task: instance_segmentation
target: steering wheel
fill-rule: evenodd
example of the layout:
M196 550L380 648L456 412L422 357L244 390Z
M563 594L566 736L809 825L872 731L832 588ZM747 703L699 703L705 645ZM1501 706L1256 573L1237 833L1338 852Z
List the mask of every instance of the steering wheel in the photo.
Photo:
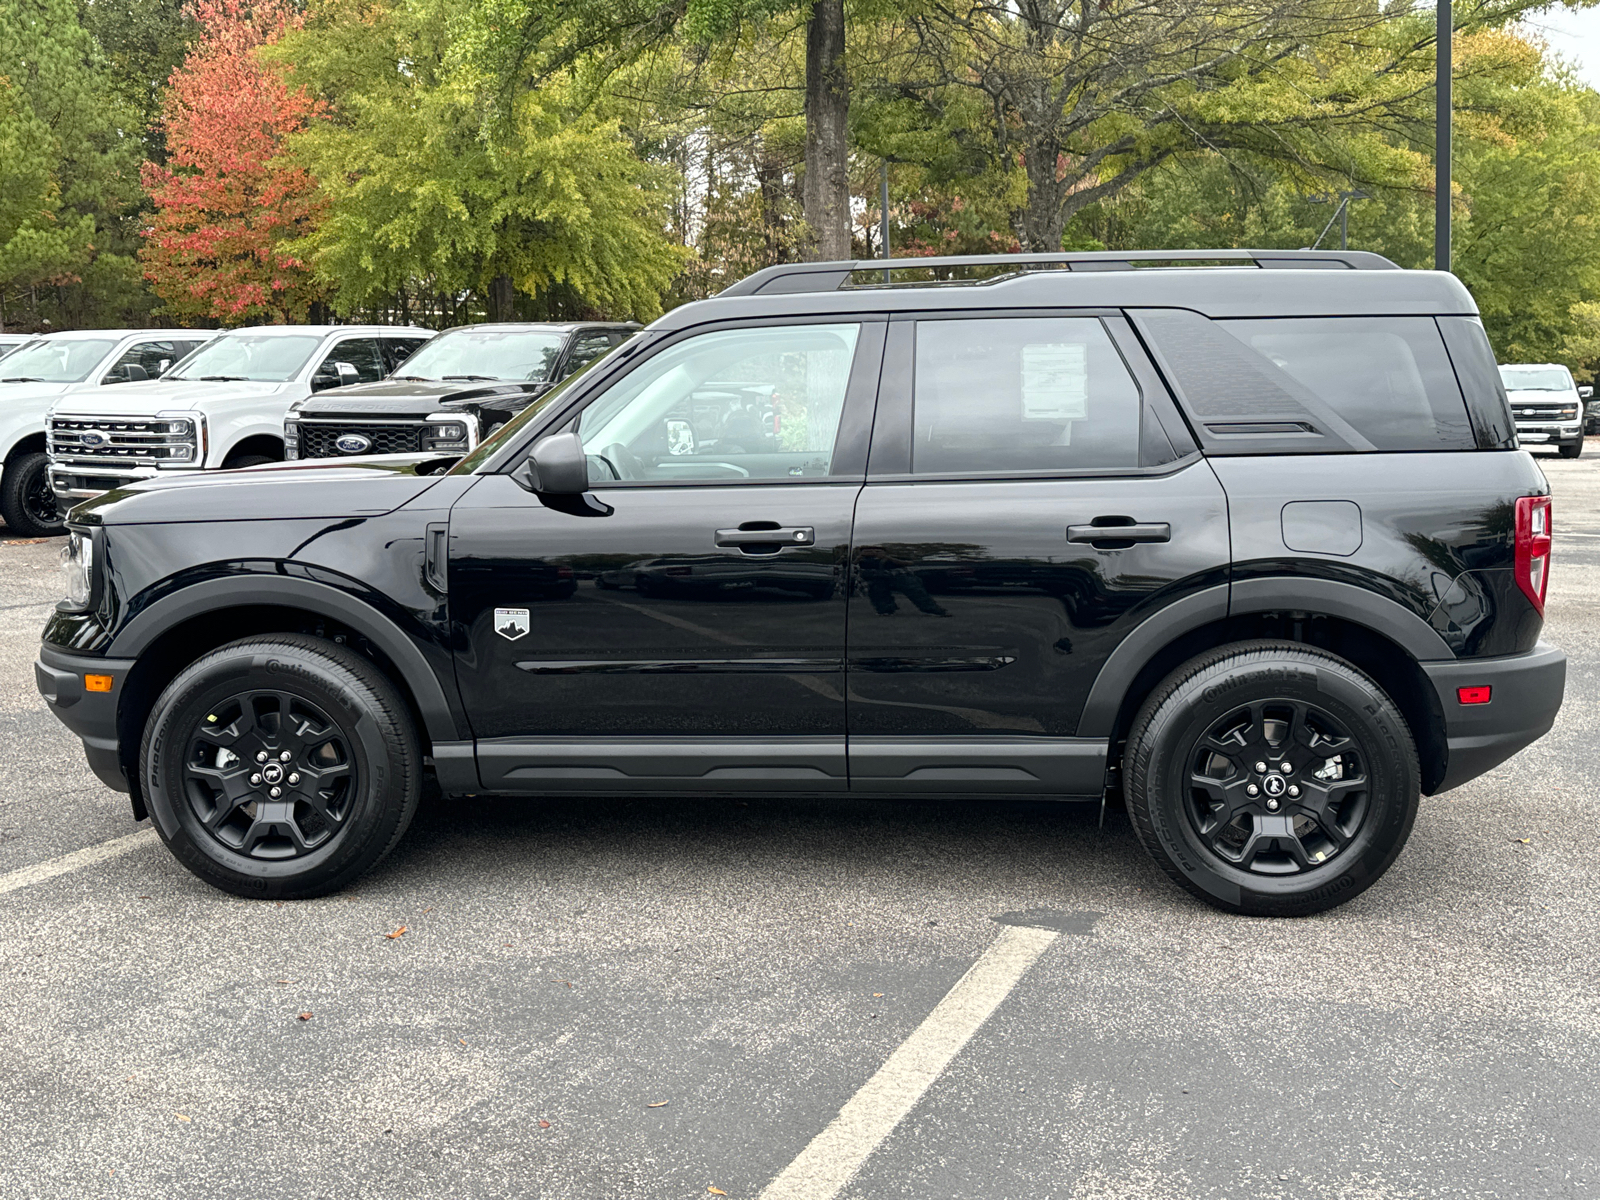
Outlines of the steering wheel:
M601 452L600 457L609 465L620 480L634 480L642 478L645 472L645 464L624 445L619 442L610 445Z

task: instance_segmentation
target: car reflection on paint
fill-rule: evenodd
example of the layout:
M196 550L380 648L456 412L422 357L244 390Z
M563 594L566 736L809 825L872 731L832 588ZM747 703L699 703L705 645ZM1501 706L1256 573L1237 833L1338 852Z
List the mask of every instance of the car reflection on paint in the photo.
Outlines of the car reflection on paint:
M596 585L606 591L632 587L645 597L672 597L697 600L745 594L752 599L781 599L796 594L819 600L829 599L835 592L834 568L827 562L809 563L788 557L762 561L762 555L736 559L719 555L707 555L698 559L681 557L644 559L597 573Z

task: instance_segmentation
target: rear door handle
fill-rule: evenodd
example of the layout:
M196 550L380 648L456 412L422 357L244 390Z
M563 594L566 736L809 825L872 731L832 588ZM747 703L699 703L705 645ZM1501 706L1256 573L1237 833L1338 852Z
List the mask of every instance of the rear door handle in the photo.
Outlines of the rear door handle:
M1067 541L1073 543L1086 543L1101 548L1114 548L1120 544L1143 543L1165 543L1171 540L1170 524L1165 522L1136 522L1123 524L1096 524L1072 525L1067 527Z
M775 525L769 528L753 529L740 528L716 530L715 535L715 544L720 547L740 548L754 546L766 547L787 545L810 546L816 541L814 527L788 527Z

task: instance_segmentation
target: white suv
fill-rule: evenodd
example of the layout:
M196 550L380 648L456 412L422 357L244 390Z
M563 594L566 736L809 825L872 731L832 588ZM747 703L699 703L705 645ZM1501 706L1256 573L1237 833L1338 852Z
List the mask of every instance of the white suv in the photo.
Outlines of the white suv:
M1503 364L1498 369L1507 394L1520 445L1525 448L1555 445L1563 458L1578 458L1584 447L1584 401L1568 369L1561 364Z
M220 335L158 381L118 389L114 395L65 395L52 411L49 424L50 482L61 510L110 489L170 471L245 467L284 459L284 414L291 404L314 393L351 384L378 381L432 336L432 331L413 327L369 326L266 326L235 330Z
M91 397L100 396L103 385L131 383L154 378L215 335L213 330L140 330L91 330L35 336L16 349L0 346L0 449L4 466L0 478L0 515L15 534L32 537L59 534L63 529L49 479L46 446L46 417L64 395L80 391Z

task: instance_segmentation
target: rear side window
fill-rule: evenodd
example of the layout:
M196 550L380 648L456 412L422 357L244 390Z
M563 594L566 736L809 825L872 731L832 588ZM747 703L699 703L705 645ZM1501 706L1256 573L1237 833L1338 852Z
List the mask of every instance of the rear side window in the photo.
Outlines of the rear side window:
M1466 450L1477 444L1463 398L1437 325L1431 317L1276 318L1215 321L1185 310L1148 310L1135 315L1212 453Z
M917 474L1132 468L1140 464L1141 392L1100 321L1091 317L1017 317L918 321L914 368L912 471Z
M1475 317L1444 316L1436 318L1468 406L1479 449L1511 449L1516 447L1515 431L1506 390L1496 364L1494 353L1480 321Z

